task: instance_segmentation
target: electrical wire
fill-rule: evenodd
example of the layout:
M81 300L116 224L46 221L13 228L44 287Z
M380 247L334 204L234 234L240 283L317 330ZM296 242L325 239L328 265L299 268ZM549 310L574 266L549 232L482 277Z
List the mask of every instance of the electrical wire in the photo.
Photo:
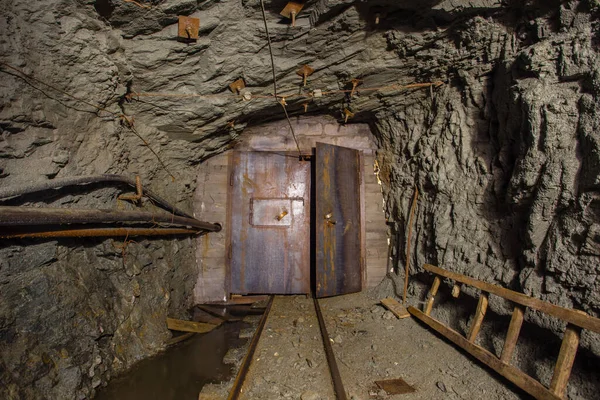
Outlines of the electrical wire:
M142 101L137 98L143 97L184 98L219 98L242 99L242 96L234 94L210 94L188 93L184 94L164 92L133 92L127 97L131 100ZM382 91L387 90L401 90L423 88L430 88L439 87L445 83L441 81L436 81L432 82L416 83L404 85L394 84L385 86L375 87L358 88L354 90L355 94L366 92ZM291 99L295 98L314 99L315 97L313 93L291 93L286 95L262 94L254 94L250 94L252 99ZM341 89L339 90L322 91L321 94L323 97L331 95L352 93L352 89Z
M70 98L76 101L87 105L94 108L99 112L105 112L116 118L118 118L124 123L123 125L131 131L134 135L138 137L157 159L164 170L169 174L173 181L175 181L175 177L167 168L165 164L156 152L152 148L149 143L133 126L133 119L124 114L120 114L109 110L105 107L92 103L84 99L75 96L53 85L47 83L28 74L23 71L4 62L0 62L0 65L8 69L16 72L18 74L13 74L6 71L1 71L21 79L28 84L44 93L49 98L58 101L40 89L31 84L31 80L35 82L49 88Z
M271 41L266 17L266 13L264 4L264 0L261 0L261 8L264 25L266 33L269 51L272 69L274 92L275 99L277 97L277 90L276 73Z
M261 10L267 38L271 62L273 78L274 96L278 103L282 106L298 151L299 157L302 158L302 153L297 139L295 133L293 126L288 114L286 107L285 98L280 101L277 100L277 88L276 73L274 59L268 26L267 22L265 9L264 4L264 0L261 0Z
M68 97L77 102L85 104L97 110L98 113L103 112L120 119L125 127L138 137L157 159L164 170L169 174L174 182L175 176L167 169L166 165L159 156L152 148L149 143L133 126L133 117L111 111L104 107L75 96L57 87L47 83L27 74L21 70L1 61L0 65L15 72L11 73L5 70L1 71L21 79L50 98L66 106L63 102L51 96L30 82L36 82ZM308 93L292 93L285 95L279 95L277 89L277 83L275 65L270 35L268 30L264 0L261 0L261 10L266 33L273 75L273 94L250 94L250 99L274 99L282 106L298 151L299 155L303 156L286 106L286 99L302 98L311 100L315 98L314 92ZM389 90L399 90L423 88L427 88L431 90L444 84L441 80L432 82L416 83L405 85L392 84L386 86L322 91L320 97L341 94L358 94L364 92L371 92ZM228 94L218 93L208 94L190 93L132 92L126 96L126 100L135 100L141 102L140 97L185 98L222 98L239 99L244 98L237 94ZM185 110L174 110L181 112L193 112Z

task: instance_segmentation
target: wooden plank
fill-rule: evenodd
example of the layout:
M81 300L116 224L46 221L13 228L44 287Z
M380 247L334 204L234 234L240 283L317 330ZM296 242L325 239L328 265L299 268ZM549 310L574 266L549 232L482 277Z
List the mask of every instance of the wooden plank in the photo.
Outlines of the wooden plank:
M570 309L554 305L536 298L495 285L484 282L431 265L425 264L424 269L435 274L472 286L487 292L504 298L527 307L540 311L558 318L567 322L588 330L600 333L600 319L590 316L583 311Z
M494 370L537 399L542 400L560 400L561 398L551 392L540 383L517 368L503 362L487 350L470 342L457 332L449 328L433 318L415 308L409 305L408 310L411 314L442 335Z
M459 297L461 289L460 290L460 285L456 284L454 284L451 293L452 297L457 298Z
M552 379L550 386L550 390L559 397L563 396L566 389L576 354L579 345L580 335L580 328L569 323L566 328Z
M504 362L510 364L518 338L522 324L524 316L524 307L517 305L514 309L503 348L502 353L500 359Z
M247 304L252 304L257 302L266 301L269 299L269 295L231 295L231 297L228 301L221 303L217 304L223 304L227 305L232 304L242 305Z
M173 330L186 332L201 333L205 333L213 330L217 325L210 324L191 321L187 321L170 318L167 318L167 325L168 329Z
M217 307L209 305L196 305L199 309L217 317L225 321L232 322L239 321L242 319L233 316L226 311L223 307Z
M196 334L193 332L188 332L181 335L177 336L176 336L168 340L165 344L167 346L171 346L175 344L185 340L191 337Z
M428 294L427 299L425 310L425 315L430 315L437 292L441 281L439 277L435 276L434 280Z
M471 343L475 343L476 338L480 330L485 314L487 310L488 302L488 294L483 291L480 295L475 315L469 332L468 339Z
M392 298L388 297L380 301L383 306L390 311L400 319L410 317L410 315L404 306L402 306L399 302Z
M221 325L224 321L224 319L215 316L205 311L200 309L198 306L193 309L193 314L192 319L194 322L198 322L216 325Z
M419 187L415 186L415 191L410 210L410 214L408 226L407 242L406 247L405 268L405 272L403 292L402 304L406 306L406 301L408 288L409 278L410 254L410 249L412 230L414 215L415 210L419 194L418 188Z

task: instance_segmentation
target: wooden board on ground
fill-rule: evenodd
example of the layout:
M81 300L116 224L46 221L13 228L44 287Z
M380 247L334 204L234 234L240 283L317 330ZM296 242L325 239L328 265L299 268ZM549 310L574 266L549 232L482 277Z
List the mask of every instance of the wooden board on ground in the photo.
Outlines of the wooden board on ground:
M234 304L242 305L245 304L252 304L258 302L263 302L268 300L269 296L267 295L232 295L230 299L226 303L222 303L227 305Z
M221 325L224 321L224 319L213 315L197 307L193 308L193 314L192 319L194 322L198 322L211 324L216 325Z
M391 379L379 381L375 381L375 383L379 388L384 390L388 395L402 394L411 393L417 390L414 388L401 378L397 378L395 379Z
M224 307L219 306L203 305L196 305L199 309L217 317L225 321L229 322L233 322L241 320L241 318L234 317L226 311Z
M180 320L171 318L167 318L167 325L168 329L173 330L187 332L200 333L204 333L212 331L218 325L197 322Z
M170 346L185 340L196 334L193 332L189 332L173 337L166 342L166 346Z
M405 307L400 304L399 302L392 298L388 298L382 299L381 303L384 307L390 311L400 319L410 317L410 314Z

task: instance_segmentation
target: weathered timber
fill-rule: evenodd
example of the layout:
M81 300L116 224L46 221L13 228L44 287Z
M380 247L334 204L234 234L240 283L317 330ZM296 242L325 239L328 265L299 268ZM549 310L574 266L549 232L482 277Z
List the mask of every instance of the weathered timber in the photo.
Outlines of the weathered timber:
M88 209L62 208L42 208L15 206L0 206L0 226L31 226L77 224L101 224L129 222L134 223L175 225L198 228L209 231L220 231L221 225L209 223L190 218L183 217L163 212L123 211Z
M488 296L486 292L482 292L479 299L475 315L469 332L468 339L471 343L475 343L476 338L481 328L482 323L487 309L488 303Z
M417 309L409 305L408 311L415 317L445 337L494 370L537 399L542 400L559 400L562 398L554 394L540 383L517 368L509 364L503 362L494 355L485 349L469 341L457 332L444 325L440 322Z
M576 354L579 344L581 328L569 324L566 328L552 379L550 386L550 390L559 397L563 396L566 389Z
M72 229L42 230L31 231L20 229L9 229L0 234L0 238L9 239L36 238L94 237L130 237L143 236L147 237L154 236L168 236L191 235L195 235L203 231L202 230L179 228L104 228Z
M171 346L177 343L181 342L190 338L194 335L195 335L195 332L189 332L173 337L170 339L164 344L167 346Z
M500 359L504 362L510 364L512 357L518 338L522 324L524 316L524 308L518 304L514 309L513 312L505 341Z
M588 315L582 311L570 309L554 305L550 303L495 285L484 282L459 274L451 272L429 264L425 264L424 269L437 275L445 277L477 288L492 294L499 296L516 303L545 313L585 329L600 333L600 319Z
M404 306L402 306L399 302L392 298L388 297L380 301L383 306L390 311L400 319L410 317L410 315Z
M168 329L173 330L186 332L199 333L204 333L212 331L218 325L197 322L180 320L171 318L167 318L167 325Z
M439 277L435 276L431 287L429 291L427 296L427 300L425 309L425 313L426 315L430 315L437 292L441 281Z

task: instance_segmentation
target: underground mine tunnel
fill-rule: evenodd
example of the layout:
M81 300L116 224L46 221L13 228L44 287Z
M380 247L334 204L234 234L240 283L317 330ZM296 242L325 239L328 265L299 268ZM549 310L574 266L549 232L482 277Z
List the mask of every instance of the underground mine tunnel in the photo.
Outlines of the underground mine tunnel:
M525 399L598 399L600 390L600 52L600 4L595 0L297 0L76 0L0 0L0 399Z

